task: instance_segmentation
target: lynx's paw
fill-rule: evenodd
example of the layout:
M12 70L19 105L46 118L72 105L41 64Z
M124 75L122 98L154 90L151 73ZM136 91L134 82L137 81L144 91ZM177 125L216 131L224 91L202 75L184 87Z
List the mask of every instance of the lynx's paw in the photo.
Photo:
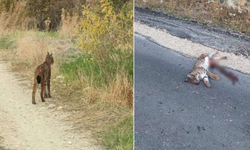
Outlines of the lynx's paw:
M220 80L220 77L216 75L212 78L217 81Z
M50 97L46 94L44 94L44 98L48 98Z
M211 86L209 83L205 85L208 87L209 89Z
M205 85L209 88L211 87L211 86L209 82L208 78L204 78L203 80Z

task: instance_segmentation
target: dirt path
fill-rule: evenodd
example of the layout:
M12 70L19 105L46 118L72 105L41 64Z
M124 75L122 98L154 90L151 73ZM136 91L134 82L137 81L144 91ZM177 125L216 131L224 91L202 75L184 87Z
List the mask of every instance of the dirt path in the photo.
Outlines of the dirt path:
M71 116L66 114L62 110L58 110L57 107L51 108L52 105L48 103L41 103L37 93L37 99L38 105L31 105L31 89L26 88L21 84L28 84L18 76L8 70L8 65L0 60L0 137L4 137L4 147L16 150L75 150L79 149L90 150L100 150L102 147L97 146L96 141L89 138L89 132L83 135L75 131L71 130L71 126L70 122L62 121L66 118Z

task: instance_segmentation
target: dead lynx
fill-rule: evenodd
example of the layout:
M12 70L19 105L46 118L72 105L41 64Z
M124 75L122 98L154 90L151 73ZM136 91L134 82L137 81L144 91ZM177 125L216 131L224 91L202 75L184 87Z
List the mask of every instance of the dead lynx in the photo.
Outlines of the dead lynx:
M226 56L222 57L213 57L218 53L214 53L210 54L202 54L198 59L198 60L193 69L192 72L187 75L187 79L184 81L187 82L193 83L198 85L200 80L204 80L203 81L207 87L211 87L210 82L209 84L209 79L208 77L212 78L214 80L219 80L220 78L219 76L214 74L208 70L211 66L212 65L213 65L219 60L226 60L227 58Z
M51 72L51 66L54 62L54 58L53 60L52 54L47 53L47 55L44 63L38 66L35 71L34 81L32 97L32 104L36 104L35 100L35 96L37 87L38 86L36 85L41 83L41 92L40 94L42 102L46 102L45 101L44 97L49 98L51 98L50 86ZM48 94L46 88L46 86L48 90ZM44 91L45 89L45 93Z

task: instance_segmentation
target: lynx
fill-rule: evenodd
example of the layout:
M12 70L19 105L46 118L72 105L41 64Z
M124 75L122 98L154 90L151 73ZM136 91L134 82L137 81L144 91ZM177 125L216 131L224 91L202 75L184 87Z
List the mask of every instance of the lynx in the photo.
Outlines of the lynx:
M212 67L216 67L219 68L218 65L217 61L220 60L226 60L227 58L226 56L220 57L213 57L218 53L216 52L217 53L206 54L202 54L198 59L198 60L195 65L192 71L192 72L187 75L187 79L184 81L187 82L193 83L198 85L201 79L207 87L211 87L210 83L209 82L209 77L213 79L214 80L219 80L220 78L219 76L214 74L208 70L208 69Z
M45 101L44 97L49 98L51 98L50 86L51 72L51 66L54 62L54 60L52 54L47 53L47 55L44 63L38 66L35 70L34 83L33 87L32 100L32 104L36 104L35 97L36 92L37 88L37 84L41 84L41 92L40 94L42 102L46 102ZM47 92L48 89L48 94ZM47 91L46 89L47 87ZM44 91L45 89L45 93Z

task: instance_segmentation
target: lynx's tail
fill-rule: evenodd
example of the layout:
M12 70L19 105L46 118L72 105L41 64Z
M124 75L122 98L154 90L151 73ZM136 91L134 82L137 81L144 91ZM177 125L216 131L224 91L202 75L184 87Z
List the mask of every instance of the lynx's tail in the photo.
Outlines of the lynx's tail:
M41 82L41 78L38 74L37 79L37 83L40 84Z

